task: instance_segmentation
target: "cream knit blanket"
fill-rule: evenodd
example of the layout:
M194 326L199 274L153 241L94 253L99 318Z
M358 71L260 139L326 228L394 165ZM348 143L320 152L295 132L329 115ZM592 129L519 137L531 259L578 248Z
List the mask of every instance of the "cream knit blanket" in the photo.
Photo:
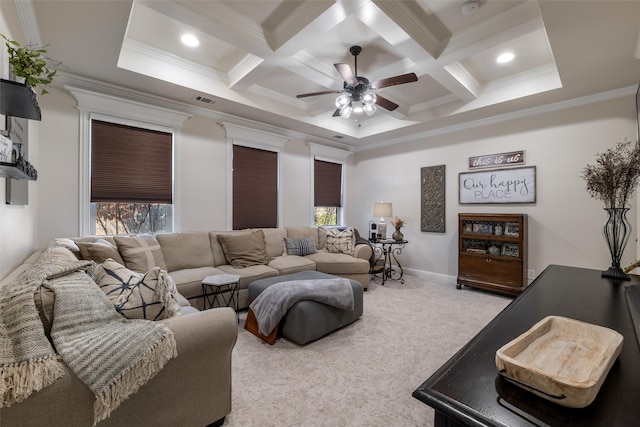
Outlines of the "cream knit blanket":
M96 395L94 406L94 425L109 416L112 411L162 369L168 360L177 355L173 333L163 324L144 320L129 320L118 314L107 297L86 273L80 270L89 266L90 262L53 259L40 261L15 281L0 286L0 407L5 407L25 399L31 394L51 384L64 374L64 369L45 334L33 297L39 286L46 286L55 293L54 315L51 336L57 352L69 367Z

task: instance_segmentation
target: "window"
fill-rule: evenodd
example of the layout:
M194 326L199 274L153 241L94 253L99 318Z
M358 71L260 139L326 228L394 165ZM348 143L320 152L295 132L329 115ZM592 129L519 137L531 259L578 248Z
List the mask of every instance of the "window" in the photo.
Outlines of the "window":
M173 137L171 133L97 120L91 120L90 202L92 234L105 235L167 231L172 231L173 175Z
M342 192L342 165L337 163L314 159L314 226L324 226L339 225L341 222Z
M254 228L270 228L278 226L278 156L277 152L237 145L233 145L233 225L233 229Z

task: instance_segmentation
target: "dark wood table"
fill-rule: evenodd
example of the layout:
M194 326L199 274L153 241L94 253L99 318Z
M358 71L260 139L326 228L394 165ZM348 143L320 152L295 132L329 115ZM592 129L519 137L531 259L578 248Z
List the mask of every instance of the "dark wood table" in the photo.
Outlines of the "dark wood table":
M413 392L414 397L435 408L435 427L480 426L604 426L609 427L640 426L640 351L625 294L624 286L640 284L640 276L632 275L630 282L601 278L602 271L553 265L547 268L532 284L455 355ZM586 408L570 409L538 397L500 378L495 365L495 351L527 330L537 322L548 315L559 315L611 328L624 336L623 350L612 367L593 403Z

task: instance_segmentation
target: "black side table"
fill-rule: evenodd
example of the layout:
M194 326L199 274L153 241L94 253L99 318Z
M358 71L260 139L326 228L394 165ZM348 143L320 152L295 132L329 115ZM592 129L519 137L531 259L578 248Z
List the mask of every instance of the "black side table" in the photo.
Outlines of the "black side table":
M218 307L231 307L237 312L238 307L237 294L240 275L223 274L204 277L202 281L203 305L203 309Z
M384 240L371 241L376 259L375 266L370 273L374 277L381 278L383 286L387 280L399 281L402 284L404 284L403 273L403 269L395 255L400 255L408 242L407 240L384 239Z

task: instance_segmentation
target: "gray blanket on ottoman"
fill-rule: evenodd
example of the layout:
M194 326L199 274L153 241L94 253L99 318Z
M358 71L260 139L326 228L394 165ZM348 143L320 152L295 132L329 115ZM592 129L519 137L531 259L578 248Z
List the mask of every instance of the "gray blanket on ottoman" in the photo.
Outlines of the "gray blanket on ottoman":
M267 288L249 305L254 313L259 327L259 332L265 336L270 334L290 308L300 300L312 300L350 311L354 310L354 299L353 290L349 280L344 278L330 279L300 280L277 283Z

